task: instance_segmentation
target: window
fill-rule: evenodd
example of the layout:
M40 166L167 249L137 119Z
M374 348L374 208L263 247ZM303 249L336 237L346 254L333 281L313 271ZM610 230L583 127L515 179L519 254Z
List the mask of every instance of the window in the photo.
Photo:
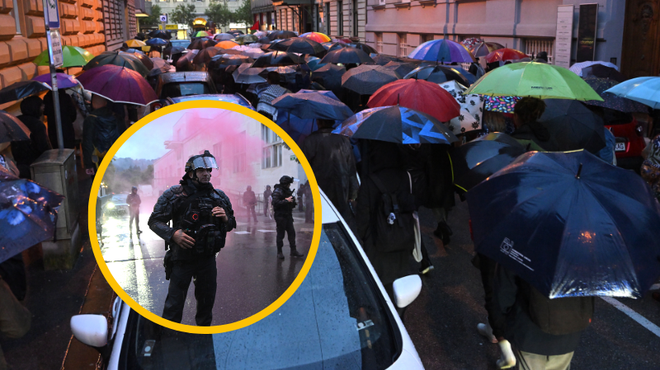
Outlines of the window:
M269 168L278 167L282 166L282 147L283 149L282 139L265 125L262 125L262 140L264 144L262 151L262 168Z
M21 11L19 7L18 0L13 0L13 8L10 13L14 18L15 19L16 33L17 34L21 34L21 20L19 15Z
M382 53L383 51L383 36L381 32L377 32L376 34L375 32L376 44L376 49L378 53Z
M246 138L246 132L244 131L237 135L236 144L233 149L234 154L233 157L233 173L245 172L247 167L246 158L246 150L245 146Z
M343 1L338 1L337 4L337 26L338 30L337 35L339 36L343 35Z
M327 35L330 36L331 34L330 12L330 4L329 2L325 4L325 18L326 30L325 30Z
M403 57L407 56L407 34L403 33L399 33L401 34L397 34L398 42L398 51L397 56Z
M353 35L354 37L358 37L358 11L357 0L353 0L352 5L352 9L353 29Z

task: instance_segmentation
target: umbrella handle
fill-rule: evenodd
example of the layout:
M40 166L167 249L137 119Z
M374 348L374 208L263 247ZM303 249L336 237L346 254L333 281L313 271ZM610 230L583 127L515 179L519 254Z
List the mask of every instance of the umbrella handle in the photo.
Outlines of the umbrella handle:
M575 179L579 179L580 177L581 172L583 165L584 164L580 163L579 166L577 173L575 177L577 178Z

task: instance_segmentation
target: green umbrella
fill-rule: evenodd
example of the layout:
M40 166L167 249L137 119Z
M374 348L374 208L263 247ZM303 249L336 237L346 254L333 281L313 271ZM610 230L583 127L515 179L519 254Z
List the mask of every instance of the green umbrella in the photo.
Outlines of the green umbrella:
M532 97L543 99L565 99L585 101L594 100L602 101L602 99L584 80L568 69L550 64L533 62L521 62L508 64L497 68L483 76L463 93L468 94L478 94L494 96L509 96Z
M82 48L74 46L65 46L62 48L63 54L63 68L77 67L81 67L87 64L90 60L94 58L93 54ZM37 56L33 62L38 66L49 66L49 61L48 50L45 50Z

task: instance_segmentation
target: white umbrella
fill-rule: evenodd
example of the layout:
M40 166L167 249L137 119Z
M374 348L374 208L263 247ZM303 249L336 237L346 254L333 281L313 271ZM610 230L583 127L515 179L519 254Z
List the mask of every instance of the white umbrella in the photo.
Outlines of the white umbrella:
M586 62L575 63L568 69L575 73L579 76L582 77L582 71L583 69L596 64L600 64L608 67L616 69L618 72L618 67L614 64L609 62L601 61L584 61Z
M460 115L454 118L449 121L449 129L453 131L454 134L460 134L475 130L481 129L484 102L483 97L477 94L472 94L464 95L463 92L468 88L453 80L452 80L439 84L439 85L453 96L461 106Z

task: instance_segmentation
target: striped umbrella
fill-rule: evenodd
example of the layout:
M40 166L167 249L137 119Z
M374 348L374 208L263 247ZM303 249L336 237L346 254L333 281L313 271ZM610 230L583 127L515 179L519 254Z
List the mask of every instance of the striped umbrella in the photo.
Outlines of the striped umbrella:
M445 39L428 41L420 45L407 56L414 59L449 63L453 62L462 63L470 63L475 61L474 57L467 48L460 43Z

